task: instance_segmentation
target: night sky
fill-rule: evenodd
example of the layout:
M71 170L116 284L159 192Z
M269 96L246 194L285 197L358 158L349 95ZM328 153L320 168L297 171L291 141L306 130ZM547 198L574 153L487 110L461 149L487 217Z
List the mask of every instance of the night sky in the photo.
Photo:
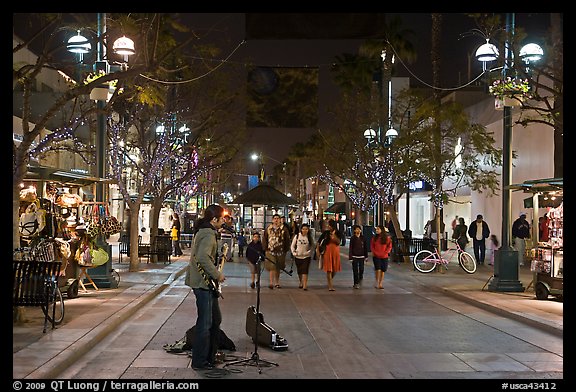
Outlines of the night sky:
M205 39L220 39L224 36L229 37L228 50L232 51L240 42L245 41L228 60L240 63L248 61L261 66L296 67L319 67L319 95L320 117L329 105L334 91L330 79L330 67L336 56L346 52L355 54L363 39L342 39L338 36L349 34L356 37L362 34L379 34L378 29L366 29L365 24L371 22L377 23L377 17L368 18L366 23L357 23L349 17L352 28L349 32L342 26L347 14L318 14L299 18L297 14L271 14L269 18L262 14L251 15L247 19L244 14L190 14L191 25L200 32L209 32ZM462 36L475 27L473 20L462 13L443 13L441 73L442 87L451 89L462 85L482 72L481 65L472 55L484 41L479 35ZM394 76L410 77L413 82L421 85L432 84L430 53L431 18L429 13L402 13L397 15L401 16L403 29L414 30L413 44L419 55L414 63L404 65L397 62ZM283 160L292 144L299 141L304 141L317 130L310 128L259 128L250 128L251 138L247 144L279 161ZM535 36L544 36L548 28L549 14L535 14L517 13L515 19L516 28L522 27ZM307 35L319 34L322 39L303 38ZM332 15L336 23L329 22ZM263 39L268 36L274 39ZM255 28L250 29L252 23Z
M245 13L188 13L182 19L198 34L200 42L215 42L222 48L221 59L235 65L251 64L270 67L310 67L318 70L318 99L321 125L323 113L331 106L334 89L330 79L330 67L336 56L345 53L356 53L363 39L341 39L342 36L378 35L379 18L384 14L329 14L325 13L309 14L279 14L264 15L252 14L247 18ZM480 36L461 36L475 27L471 18L461 13L444 13L442 35L443 49L441 63L442 88L453 88L464 84L470 79L468 73L473 78L481 73L481 65L473 57L473 52L484 42ZM394 76L410 77L413 83L432 84L430 49L431 18L429 13L398 13L402 20L402 28L413 30L415 34L413 43L418 53L417 61L405 67L397 61ZM251 137L247 143L254 151L263 153L281 162L286 156L292 144L307 140L310 135L318 131L314 128L269 128L255 127L249 129ZM516 13L516 28L523 27L536 37L545 35L549 25L549 14L543 13L538 14ZM303 38L307 36L319 35L321 39ZM247 32L247 24L258 27ZM288 39L292 33L299 39ZM262 39L268 35L275 39ZM247 156L253 151L246 151Z

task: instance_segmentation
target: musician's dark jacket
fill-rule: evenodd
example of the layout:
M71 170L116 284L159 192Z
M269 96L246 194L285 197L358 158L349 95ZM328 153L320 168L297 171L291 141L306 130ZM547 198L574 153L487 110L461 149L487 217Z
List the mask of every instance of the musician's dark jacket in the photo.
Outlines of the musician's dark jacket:
M186 275L185 284L192 288L196 288L209 289L208 284L202 275L198 267L197 261L210 279L218 280L220 273L216 267L217 247L216 229L208 222L200 224L197 232L194 236L191 255L188 270Z

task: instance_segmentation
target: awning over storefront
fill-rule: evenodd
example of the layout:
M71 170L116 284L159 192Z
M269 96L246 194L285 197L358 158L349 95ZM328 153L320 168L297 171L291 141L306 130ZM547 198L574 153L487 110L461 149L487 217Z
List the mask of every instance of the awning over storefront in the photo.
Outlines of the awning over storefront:
M84 186L99 182L112 182L112 180L90 176L85 174L62 170L57 168L42 166L29 166L24 180L49 181L53 181L58 182L64 185L77 186Z
M546 192L563 191L563 178L548 178L550 179L529 180L522 183L516 184L512 184L508 187L513 190L522 190L526 192Z
M551 207L555 208L559 206L563 199L563 178L552 178L548 179L530 180L517 184L511 184L508 188L514 191L523 191L526 193L538 194L538 203L539 207ZM531 198L529 198L524 200L524 204L525 208L532 208L533 202Z
M324 211L325 213L342 214L346 213L346 203L344 202L336 202L330 206Z

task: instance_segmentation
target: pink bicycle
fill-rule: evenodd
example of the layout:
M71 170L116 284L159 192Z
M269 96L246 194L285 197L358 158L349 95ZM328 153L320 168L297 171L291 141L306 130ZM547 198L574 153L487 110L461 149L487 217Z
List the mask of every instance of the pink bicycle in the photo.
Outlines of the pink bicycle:
M449 259L444 258L434 244L434 252L427 250L422 250L414 256L413 263L415 269L422 273L429 273L435 270L436 266L440 264L444 265L446 269L448 269L448 265L453 258L456 252L458 255L458 261L461 268L466 272L470 274L474 274L477 268L476 260L468 253L461 248L455 240L449 239L452 243L456 244L456 248L447 250L445 253L450 255Z

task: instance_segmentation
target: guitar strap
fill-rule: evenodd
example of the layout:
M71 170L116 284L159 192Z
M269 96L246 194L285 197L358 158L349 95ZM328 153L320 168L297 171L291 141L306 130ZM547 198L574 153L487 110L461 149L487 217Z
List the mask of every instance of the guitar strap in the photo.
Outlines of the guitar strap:
M198 261L196 262L198 270L202 276L204 281L208 286L208 287L212 287L213 284L211 280L208 275Z

